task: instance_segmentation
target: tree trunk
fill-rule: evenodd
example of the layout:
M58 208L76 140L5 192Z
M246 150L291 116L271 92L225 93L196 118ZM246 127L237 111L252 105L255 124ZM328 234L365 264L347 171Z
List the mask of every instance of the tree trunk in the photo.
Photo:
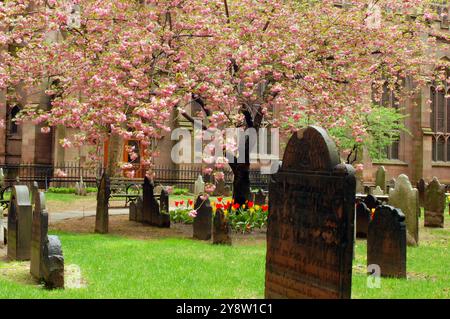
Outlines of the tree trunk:
M237 164L229 164L232 170L234 175L233 186L233 198L235 203L241 205L245 204L247 200L250 200L251 193L250 188L250 163L239 163Z
M119 157L121 152L121 139L119 135L115 134L111 134L109 141L108 150L108 155L107 153L108 158L107 163L105 170L109 177L112 177L116 175L117 168L117 164L120 159Z

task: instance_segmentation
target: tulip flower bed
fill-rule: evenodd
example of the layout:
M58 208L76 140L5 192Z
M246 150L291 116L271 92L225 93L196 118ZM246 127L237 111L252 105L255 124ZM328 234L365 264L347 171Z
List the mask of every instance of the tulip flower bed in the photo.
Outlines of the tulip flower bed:
M261 229L267 226L268 205L255 205L252 201L248 201L242 206L236 203L232 200L225 200L219 196L216 201L212 201L211 204L214 215L217 209L223 209L226 218L230 221L231 227L235 232L247 233L251 232L255 229ZM191 199L185 200L175 201L176 209L170 211L171 221L175 223L179 223L192 224L197 214L196 210L194 208L194 201Z

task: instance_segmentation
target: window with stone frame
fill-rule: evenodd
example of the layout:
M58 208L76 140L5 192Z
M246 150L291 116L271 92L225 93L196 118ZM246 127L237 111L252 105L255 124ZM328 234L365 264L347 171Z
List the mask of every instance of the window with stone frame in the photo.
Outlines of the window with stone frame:
M380 101L376 101L373 99L375 104L378 104L384 107L390 107L398 109L399 105L399 102L396 96L394 91L390 89L388 83L383 84L383 90ZM399 138L398 140L394 141L391 145L379 150L379 157L380 159L384 158L390 160L399 160L400 140Z
M9 132L7 132L11 135L19 135L20 133L19 125L16 123L15 119L21 110L19 106L16 105L10 109L8 117L8 124Z
M431 110L430 117L430 126L433 133L432 142L432 161L439 162L450 162L450 86L447 79L450 77L450 69L443 67L437 70L437 76L439 80L434 81L430 88L430 106Z

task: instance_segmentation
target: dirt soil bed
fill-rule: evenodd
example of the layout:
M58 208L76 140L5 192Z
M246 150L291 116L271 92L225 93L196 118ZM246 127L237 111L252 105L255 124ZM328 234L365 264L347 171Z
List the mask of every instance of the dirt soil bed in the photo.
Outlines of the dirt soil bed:
M172 223L170 228L161 228L145 225L137 222L129 221L128 215L109 216L109 234L121 236L136 239L141 239L178 238L192 238L193 234L193 226L179 223ZM95 217L92 216L88 217L59 221L51 224L49 229L59 231L77 233L94 233ZM232 233L232 241L241 244L253 244L265 242L266 238L265 230L257 230L249 234Z

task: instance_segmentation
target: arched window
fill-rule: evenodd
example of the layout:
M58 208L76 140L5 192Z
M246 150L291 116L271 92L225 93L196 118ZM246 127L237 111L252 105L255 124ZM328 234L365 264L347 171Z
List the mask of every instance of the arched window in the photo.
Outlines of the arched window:
M19 132L19 128L15 121L16 116L17 116L20 111L20 109L18 106L14 106L11 110L10 112L9 119L9 133L12 134L18 134Z
M437 161L450 162L450 99L446 97L449 96L450 92L449 84L446 80L449 75L449 70L441 67L442 68L437 69L438 75L434 84L430 88L430 99L431 103L430 106L431 110L430 117L430 126L434 134L432 149L432 161Z

